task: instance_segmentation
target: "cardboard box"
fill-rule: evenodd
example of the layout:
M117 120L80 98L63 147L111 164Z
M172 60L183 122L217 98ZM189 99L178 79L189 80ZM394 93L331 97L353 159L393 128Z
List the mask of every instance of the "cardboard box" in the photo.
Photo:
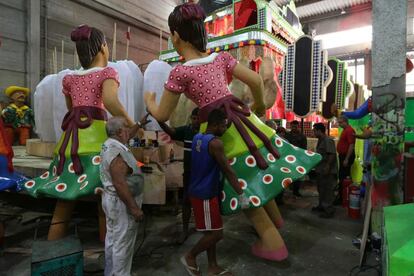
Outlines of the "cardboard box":
M143 173L144 179L144 189L143 204L156 204L161 205L165 204L166 200L166 185L165 178L166 180L165 174L160 167L156 164L149 164L147 165L153 168L152 173Z
M145 159L147 158L149 162L159 162L158 153L158 148L154 148L150 147L146 148L142 147L137 147L139 148L130 148L130 149L134 156L136 160L141 161L139 162L147 163Z
M166 177L166 187L169 188L182 188L183 186L183 162L175 161L176 162L169 163L164 165L164 169Z
M169 163L171 149L174 153L174 159L183 160L183 147L172 143L170 144L165 144L158 147L144 147L130 148L131 151L136 159L141 162L144 162L145 156L150 160L148 161L162 164Z
M56 146L56 144L55 143L47 142L43 142L39 139L28 139L26 143L26 151L28 155L30 155L42 157L49 157L47 158L53 157L53 153Z

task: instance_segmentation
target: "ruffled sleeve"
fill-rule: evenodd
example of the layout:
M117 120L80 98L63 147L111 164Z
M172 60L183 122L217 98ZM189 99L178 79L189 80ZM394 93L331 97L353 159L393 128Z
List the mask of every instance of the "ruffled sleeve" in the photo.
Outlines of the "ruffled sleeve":
M174 93L184 93L187 89L185 80L186 78L185 74L184 69L183 67L178 65L171 71L168 80L164 83L164 88Z
M62 92L65 96L69 96L70 95L71 87L71 76L69 75L67 75L63 78L62 83L63 89L62 87Z
M117 70L111 67L107 67L102 71L101 76L102 74L102 82L108 79L112 79L116 81L119 87L120 83L119 79L119 75L117 71Z

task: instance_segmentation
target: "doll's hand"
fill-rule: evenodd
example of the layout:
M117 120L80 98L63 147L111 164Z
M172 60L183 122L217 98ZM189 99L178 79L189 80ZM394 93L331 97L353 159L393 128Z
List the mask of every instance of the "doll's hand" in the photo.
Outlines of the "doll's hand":
M252 111L258 116L260 117L264 115L265 114L265 110L266 110L265 106L263 102L260 103L254 102L252 106L251 107Z
M152 121L148 119L148 117L150 114L151 113L146 113L146 115L142 118L141 119L139 122L139 126L142 128L147 124L151 122Z

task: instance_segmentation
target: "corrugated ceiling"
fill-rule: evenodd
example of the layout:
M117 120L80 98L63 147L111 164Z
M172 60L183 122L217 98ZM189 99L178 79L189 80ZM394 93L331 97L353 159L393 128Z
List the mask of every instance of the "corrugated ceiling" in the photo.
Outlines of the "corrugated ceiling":
M299 4L309 2L311 3L298 7L297 6L297 11L300 18L308 17L313 16L319 15L337 10L345 9L350 7L367 3L372 2L372 0L324 0L313 2L315 1L299 0L294 1ZM272 0L280 6L286 4L290 2L290 0Z

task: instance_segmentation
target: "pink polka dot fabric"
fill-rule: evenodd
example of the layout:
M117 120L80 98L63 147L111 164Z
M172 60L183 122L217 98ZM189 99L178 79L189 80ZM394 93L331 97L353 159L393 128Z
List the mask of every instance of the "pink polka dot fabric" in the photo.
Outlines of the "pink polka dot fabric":
M71 97L73 107L84 106L89 106L93 107L104 108L103 104L102 95L102 85L105 80L109 79L113 79L119 84L119 79L117 71L113 68L109 67L106 67L96 71L95 70L90 73L80 75L78 74L69 74L63 78L63 94Z
M164 88L174 93L183 93L199 107L203 107L213 102L231 94L228 88L228 84L231 79L233 69L237 64L237 60L231 56L228 52L222 52L216 56L213 62L200 65L177 65L171 72L169 78L165 84Z

